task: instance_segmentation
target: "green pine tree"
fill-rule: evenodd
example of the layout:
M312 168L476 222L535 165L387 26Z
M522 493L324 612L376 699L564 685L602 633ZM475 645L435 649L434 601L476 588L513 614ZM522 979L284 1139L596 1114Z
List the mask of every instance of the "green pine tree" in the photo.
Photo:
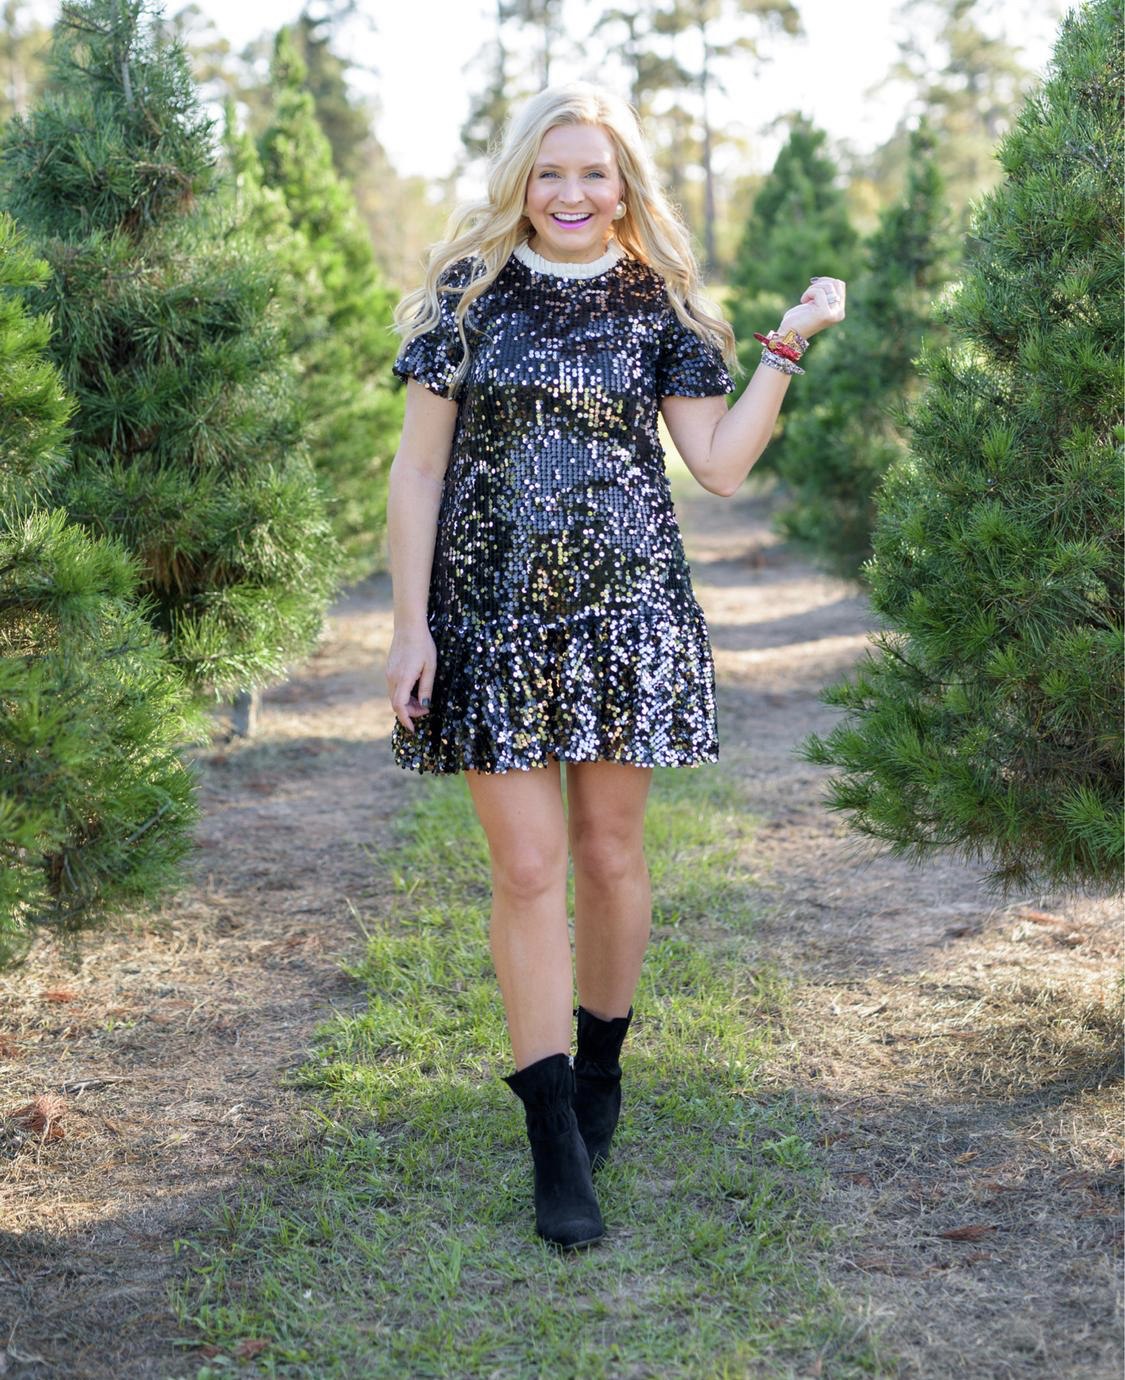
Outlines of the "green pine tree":
M354 0L341 0L313 17L306 4L289 31L306 69L305 87L312 96L318 124L325 134L331 147L334 166L341 177L354 181L363 176L370 160L372 142L372 112L367 103L354 94L348 80L348 72L353 65L333 51L335 29L355 11Z
M914 362L925 337L932 345L944 342L946 329L933 319L932 300L950 278L956 249L949 235L942 180L934 159L932 135L924 120L912 134L905 200L884 210L877 229L863 244L864 264L855 282L849 285L846 324L818 341L816 357L809 353L810 377L815 370L814 400L787 425L785 450L778 468L789 497L775 515L776 530L807 549L831 571L846 578L863 578L862 564L870 557L876 490L884 475L903 455L907 444L895 418L919 390Z
M259 141L261 182L281 194L298 238L282 251L292 255L287 278L298 286L289 320L289 341L300 369L300 395L313 458L329 498L329 515L346 556L345 579L355 581L383 567L387 483L403 419L403 395L390 370L398 341L391 330L395 298L378 270L368 231L361 219L350 187L335 172L330 145L318 122L313 99L305 85L306 69L289 29L278 32L272 68L276 104L272 119ZM263 204L264 214L276 214Z
M920 112L933 132L952 229L959 240L967 233L974 200L995 186L1001 174L993 154L998 141L1006 132L1038 75L1022 63L1018 44L1012 41L1022 28L1019 10L1010 11L1010 21L997 31L995 9L990 23L986 7L975 0L897 0L889 20L899 52L879 82L865 94L876 99L892 92L902 114L893 132L880 146L856 159L851 169L853 188L857 181L875 193L881 187L903 185L910 156L910 131Z
M138 574L128 553L113 538L92 538L57 508L43 506L43 494L67 464L66 439L74 402L65 392L57 367L45 357L50 325L47 315L32 315L23 300L47 281L48 265L32 257L9 215L0 215L0 970L21 960L40 926L70 937L128 906L156 902L180 879L180 860L191 850L190 826L197 816L194 781L177 752L182 743L205 740L207 724L136 599Z
M753 336L777 328L784 312L799 300L813 275L826 274L852 282L860 261L859 236L849 221L845 198L836 185L836 169L820 150L826 136L803 117L797 117L770 173L756 195L731 273L728 314L738 342L739 359L747 372L737 390L738 397L759 365L762 346ZM770 444L754 467L761 472L781 467L788 428L797 416L815 403L816 391L799 387L816 376L819 339L808 355L808 380L798 377L790 386Z
M301 237L295 232L282 192L263 184L261 162L254 139L247 129L238 130L234 98L227 97L224 107L224 148L232 176L226 181L225 194L232 199L234 220L243 235L266 246L271 259L279 263L280 302L286 330L293 331L293 318L312 311L314 295L323 296L306 263L301 281L294 281L302 248Z
M11 121L0 149L0 175L8 203L54 271L48 299L57 323L52 349L76 401L74 460L52 498L93 534L116 534L139 559L155 627L169 640L171 655L193 684L219 696L276 680L314 645L337 582L340 555L325 513L325 500L305 446L291 369L275 317L276 271L264 255L251 252L224 210L211 134L179 42L157 43L147 0L85 0L65 6L49 52L50 91L28 117Z
M987 882L1000 891L1031 884L1121 887L1123 779L1121 673L1123 648L1122 359L1122 0L1094 0L1065 18L1043 89L1032 95L997 150L1005 178L976 207L963 280L946 310L954 343L922 352L921 368L931 384L911 415L912 453L889 473L880 494L871 573L873 605L889 623L854 675L822 691L824 700L848 712L826 739L811 734L801 748L808 760L844 769L830 781L829 805L846 812L853 828L918 861L937 847L988 862Z

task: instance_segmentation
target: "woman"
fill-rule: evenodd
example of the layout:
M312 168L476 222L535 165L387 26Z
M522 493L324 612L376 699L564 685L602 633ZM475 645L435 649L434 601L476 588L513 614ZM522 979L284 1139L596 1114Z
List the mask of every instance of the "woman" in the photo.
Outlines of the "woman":
M729 411L734 333L703 298L688 232L661 191L632 106L597 86L579 81L539 92L511 122L488 175L488 197L457 212L448 239L431 249L424 286L401 301L395 319L405 338L393 372L408 381L403 432L389 477L388 538L394 595L394 632L386 668L395 761L418 772L463 772L490 849L493 890L489 941L503 997L516 1070L504 1079L522 1102L532 1155L537 1232L557 1246L587 1246L605 1231L591 1175L605 1160L621 1107L619 1056L650 931L651 895L642 842L645 805L654 765L691 765L718 760L712 652L676 521L657 432L658 407L685 465L709 493L732 495L765 447L808 336L844 317L844 283L819 277L763 341L762 364ZM566 899L568 846L575 868L575 945L579 1006L574 1010ZM577 1052L570 1056L572 1015L577 1017ZM562 803L561 762L566 761L567 812Z

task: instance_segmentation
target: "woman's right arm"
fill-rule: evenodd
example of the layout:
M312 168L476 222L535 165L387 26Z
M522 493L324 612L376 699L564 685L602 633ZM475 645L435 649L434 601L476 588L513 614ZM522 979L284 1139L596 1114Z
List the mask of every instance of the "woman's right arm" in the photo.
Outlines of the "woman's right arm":
M386 667L387 690L397 719L410 733L414 731L413 720L429 711L422 701L430 698L436 665L436 650L427 622L427 607L438 516L445 473L449 463L458 405L409 377L401 439L390 469L387 508L387 541L394 602L394 629Z

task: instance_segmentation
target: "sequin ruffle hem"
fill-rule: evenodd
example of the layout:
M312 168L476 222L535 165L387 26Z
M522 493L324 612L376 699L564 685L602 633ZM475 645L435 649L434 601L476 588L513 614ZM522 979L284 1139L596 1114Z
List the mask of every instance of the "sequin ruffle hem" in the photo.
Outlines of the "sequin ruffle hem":
M440 616L430 624L438 655L430 712L416 720L413 734L396 721L391 733L396 764L413 771L449 774L468 768L492 773L546 766L551 753L563 761L613 760L644 766L690 766L719 760L714 701L714 668L703 613L696 605L680 617L592 613L550 623L452 626Z

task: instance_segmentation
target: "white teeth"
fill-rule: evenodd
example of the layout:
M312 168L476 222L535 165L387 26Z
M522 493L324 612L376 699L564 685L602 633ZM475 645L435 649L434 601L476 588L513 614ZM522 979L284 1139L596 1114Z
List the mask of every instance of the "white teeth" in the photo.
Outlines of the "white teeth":
M572 221L580 221L589 218L589 213L584 213L579 215L562 213L553 213L554 217L561 220Z

